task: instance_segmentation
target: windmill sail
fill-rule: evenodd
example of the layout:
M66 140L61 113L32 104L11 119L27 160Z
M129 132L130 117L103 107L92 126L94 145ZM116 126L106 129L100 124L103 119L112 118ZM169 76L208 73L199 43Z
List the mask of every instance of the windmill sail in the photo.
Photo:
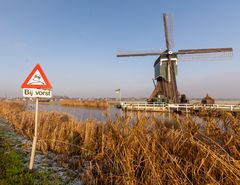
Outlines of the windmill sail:
M205 53L203 54L208 53L214 53L227 52L231 53L233 51L232 48L210 48L206 49L190 49L180 50L176 53L179 54L190 54Z
M124 57L139 56L154 56L154 55L158 56L162 54L163 52L160 51L162 50L151 50L147 51L143 50L140 51L139 49L139 51L135 50L134 51L128 50L119 50L117 53L117 57Z
M164 13L163 15L164 29L165 35L166 47L168 51L170 51L174 48L173 33L173 19L171 14L168 14Z
M207 49L194 49L180 50L177 52L178 60L181 61L222 61L232 59L233 55L232 48L211 48Z

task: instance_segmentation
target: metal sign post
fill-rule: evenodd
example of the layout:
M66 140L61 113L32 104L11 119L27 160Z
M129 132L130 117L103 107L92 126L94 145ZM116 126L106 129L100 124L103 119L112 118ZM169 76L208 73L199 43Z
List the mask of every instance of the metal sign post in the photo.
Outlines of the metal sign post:
M34 162L36 148L37 140L37 135L38 131L37 133L38 125L38 97L36 98L35 117L35 122L34 131L33 142L31 154L29 166L29 169L32 170Z

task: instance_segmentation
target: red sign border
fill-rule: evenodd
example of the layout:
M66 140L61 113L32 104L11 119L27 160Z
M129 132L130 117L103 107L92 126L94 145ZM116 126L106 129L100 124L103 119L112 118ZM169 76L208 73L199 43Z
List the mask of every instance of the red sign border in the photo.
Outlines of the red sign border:
M52 87L52 86L47 78L40 65L41 64L37 64L25 80L21 86L21 88L30 88L45 89L51 89ZM27 84L30 80L34 74L37 70L39 71L42 77L46 84L44 85L32 85Z

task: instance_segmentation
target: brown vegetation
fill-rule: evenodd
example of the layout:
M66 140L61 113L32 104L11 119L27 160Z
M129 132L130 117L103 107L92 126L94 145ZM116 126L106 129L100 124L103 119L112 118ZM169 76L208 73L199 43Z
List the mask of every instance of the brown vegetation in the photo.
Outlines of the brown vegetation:
M87 184L195 184L240 184L240 115L233 116L232 114L223 112L217 115L218 117L209 116L208 112L201 112L202 118L186 116L187 117L175 117L175 121L171 123L160 121L155 117L151 116L145 116L139 117L136 115L133 123L131 117L118 117L116 121L109 120L103 123L92 120L81 122L77 122L71 117L62 113L52 112L40 112L40 116L38 148L44 152L51 151L64 154L69 167L79 170L83 180ZM32 111L26 111L23 104L0 102L0 115L9 121L16 131L31 139L33 138L34 116Z
M65 106L86 107L101 108L108 108L109 106L108 102L103 100L99 101L101 100L77 100L65 99L67 100L62 100L60 101L60 105Z

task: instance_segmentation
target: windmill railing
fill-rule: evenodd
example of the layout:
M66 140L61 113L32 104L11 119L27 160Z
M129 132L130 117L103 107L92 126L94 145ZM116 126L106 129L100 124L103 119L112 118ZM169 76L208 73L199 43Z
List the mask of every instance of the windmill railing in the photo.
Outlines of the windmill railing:
M159 103L137 102L121 102L121 107L125 110L137 110L142 111L140 110L153 111L164 111L175 112L173 111L190 112L196 110L214 110L233 111L240 111L240 105L236 105L220 104L173 104Z
M158 111L165 111L167 110L167 106L166 105L168 104L162 103L156 103L152 102L154 103L142 102L121 102L121 107L125 110L141 110Z

